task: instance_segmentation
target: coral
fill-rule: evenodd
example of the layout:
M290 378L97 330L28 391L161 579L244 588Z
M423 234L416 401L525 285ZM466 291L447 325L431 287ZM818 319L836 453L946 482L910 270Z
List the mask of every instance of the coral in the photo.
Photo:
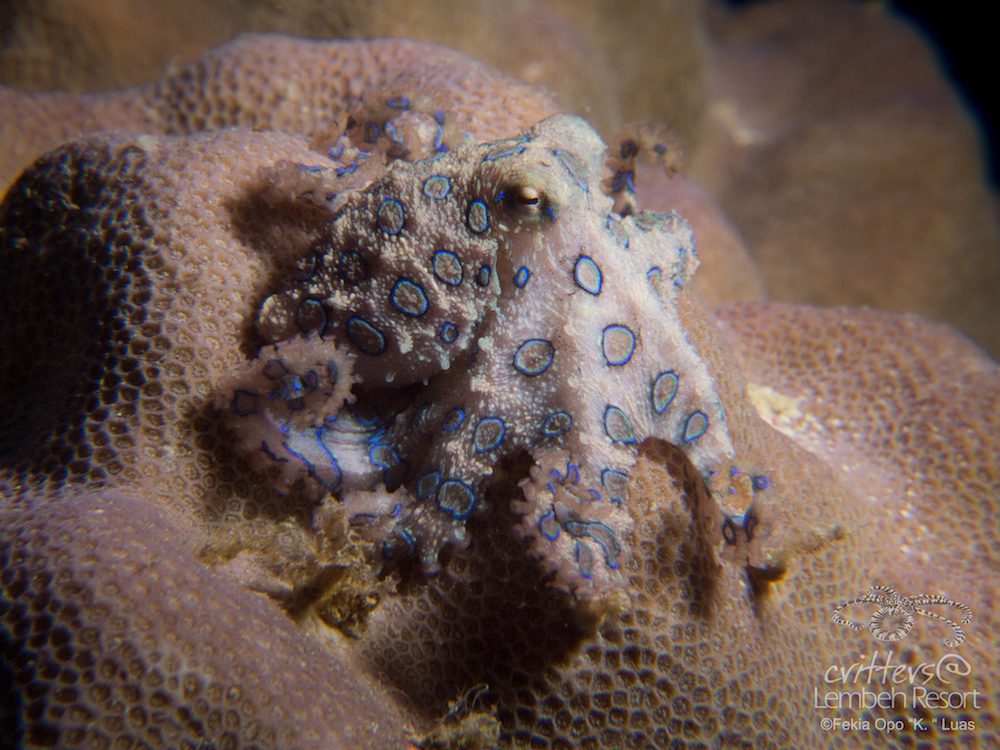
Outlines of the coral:
M19 710L28 717L25 746L98 747L130 742L145 747L256 747L310 748L375 746L401 748L406 719L385 690L363 674L343 642L330 638L310 638L265 600L196 562L197 533L149 501L109 492L92 492L82 495L66 494L53 504L42 501L0 507L4 536L0 552L3 570L3 638L1 655L15 685L32 685L20 695ZM5 740L14 741L14 727L3 727Z
M995 589L998 440L998 366L946 328L897 314L752 303L709 311L698 293L689 231L677 216L611 214L612 198L601 193L603 143L581 119L557 115L547 97L448 51L404 42L313 44L266 36L239 41L147 88L87 99L10 96L17 112L65 113L69 133L83 109L153 133L86 135L42 156L13 184L0 207L0 393L6 408L0 427L2 671L10 680L0 729L30 745L88 746L114 737L154 746L335 747L494 743L504 747L749 746L773 747L908 746L924 741L988 747L996 741ZM837 711L844 719L970 717L978 726L949 734L940 726L864 736L823 732L812 696L828 670L872 651L872 637L840 624L837 607L875 584L913 601L955 601L975 614L957 650L975 669L952 675L955 692L978 691L985 703L932 712L901 705ZM571 433L554 445L493 431L519 445L494 462L466 443L420 438L394 445L422 395L437 399L492 398L507 416L578 410ZM476 507L448 546L421 539L440 565L435 577L402 563L388 580L375 577L382 556L402 550L420 498L420 459L435 452L475 484ZM913 667L943 658L951 628L930 618L902 636L896 659ZM432 261L438 251L482 254L490 273L464 274L452 307ZM279 435L318 445L332 416L342 425L335 475L321 450L280 466ZM606 458L626 469L620 507L588 498ZM586 598L580 544L594 559L602 596ZM285 65L280 94L253 74ZM449 320L465 355L434 338ZM546 339L534 330L561 315L565 330ZM508 180L515 200L494 202L496 186ZM411 229L425 253L403 254ZM440 275L457 280L455 263L442 256ZM619 548L614 578L601 565ZM563 352L579 360L563 373Z
M691 154L690 173L712 193L740 231L758 261L769 296L774 299L823 305L850 304L921 313L961 328L997 356L1000 351L1000 330L995 324L1000 296L1000 231L995 210L995 196L985 180L981 136L925 40L904 22L859 4L787 1L755 4L740 12L721 14L709 27L712 53L707 56L710 103L699 149Z
M405 91L416 109L448 111L446 142L452 143L468 130L485 139L511 135L555 111L551 99L543 93L455 52L432 45L404 41L342 42L308 42L272 35L243 37L207 54L147 87L99 95L26 94L0 88L0 103L7 114L6 127L0 154L0 181L4 184L40 154L72 138L95 129L116 129L128 132L180 134L231 127L274 130L316 138L360 109L359 117L365 121L364 106L384 107L385 101Z
M222 44L243 32L273 32L315 39L370 39L396 37L441 44L462 52L524 81L553 92L562 108L585 114L602 132L610 133L629 120L647 116L666 122L687 138L695 138L705 98L703 79L705 39L700 29L702 0L635 0L624 14L614 0L551 0L499 4L478 0L287 0L278 5L268 0L173 0L169 6L151 6L141 0L48 0L45 4L8 0L8 11L0 20L0 84L35 91L104 91L142 84L159 76L166 67L190 63L206 50ZM650 66L648 50L671 49ZM669 98L658 93L670 89Z

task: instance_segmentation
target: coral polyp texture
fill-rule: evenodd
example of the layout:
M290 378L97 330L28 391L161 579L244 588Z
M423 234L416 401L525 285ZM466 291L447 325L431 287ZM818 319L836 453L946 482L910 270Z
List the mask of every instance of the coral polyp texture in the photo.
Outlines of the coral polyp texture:
M60 123L18 137L47 149L10 187L0 208L0 488L2 722L1 733L26 747L699 747L984 746L996 743L996 570L1000 372L994 362L949 329L899 314L750 303L710 310L699 291L699 256L747 268L741 248L703 248L682 215L642 209L632 152L647 145L628 138L609 149L582 118L558 113L548 96L442 48L392 40L326 44L248 36L148 87L88 98L3 93L16 116ZM893 659L912 668L960 658L971 669L948 670L947 692L969 697L964 705L829 703L853 687L828 681L886 644L844 624L843 605L871 588L891 617L920 605L921 627L882 623L898 637ZM898 731L828 732L823 719L901 721ZM934 606L961 602L963 641ZM692 202L709 221L723 221L703 197Z

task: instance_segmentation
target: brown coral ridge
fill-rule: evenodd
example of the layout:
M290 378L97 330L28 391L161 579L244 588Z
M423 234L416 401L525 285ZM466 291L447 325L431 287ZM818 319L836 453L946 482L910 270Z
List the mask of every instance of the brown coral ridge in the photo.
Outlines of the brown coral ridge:
M415 111L444 112L444 143L459 143L467 130L483 141L512 135L555 111L553 101L542 92L449 49L430 44L399 40L312 42L275 35L246 35L207 54L150 85L106 94L30 94L0 87L0 107L5 114L0 126L0 184L5 185L24 167L44 152L92 130L117 130L141 133L186 134L229 127L287 132L317 139L353 113L365 120L366 107L380 108L391 98L406 95Z
M997 668L989 645L997 624L994 583L983 572L997 569L998 370L995 364L946 329L896 315L754 304L722 311L722 329L689 290L681 296L684 330L711 367L746 469L770 478L729 543L700 478L678 451L665 443L647 445L630 489L636 521L628 598L584 623L566 595L550 588L502 515L527 466L509 465L494 515L477 521L467 550L454 550L441 576L395 594L385 588L359 639L346 643L304 604L301 593L327 575L312 558L330 523L300 492L279 497L232 448L213 405L217 393L257 349L250 322L266 288L315 240L322 218L313 207L268 203L263 167L321 159L301 137L236 130L182 137L89 136L48 155L25 172L0 207L3 300L0 392L8 413L2 425L3 663L17 690L3 695L6 729L29 745L85 746L87 741L131 736L153 748L204 738L223 747L354 747L372 732L375 746L402 745L405 729L443 715L453 725L455 700L473 694L469 732L490 736L490 712L499 720L502 747L838 746L844 737L822 731L810 696L830 664L848 664L881 645L832 622L833 606L881 582L907 594L945 593L969 606L977 617L959 651L976 668L952 684L987 697L970 732L872 736L872 745L957 741L987 747L996 742ZM927 622L898 645L899 659L915 665L941 656L943 628ZM844 717L925 716L899 707L890 711L841 712ZM293 606L295 622L246 586ZM525 124L505 118L493 124L516 133ZM732 477L732 490L744 494L749 476ZM186 684L204 698L186 699Z
M0 554L3 564L3 660L14 685L23 689L4 713L16 710L23 719L25 747L112 747L127 742L136 747L250 747L313 748L373 746L402 748L406 718L385 690L360 671L345 643L333 637L310 639L275 607L196 560L198 533L171 518L161 505L140 497L93 491L83 494L68 493L55 502L5 503L0 512L4 533ZM4 736L13 743L19 727L4 726Z
M822 305L851 304L914 312L955 325L997 356L1000 351L997 301L1000 295L1000 230L977 124L926 40L913 28L879 8L860 3L786 1L748 4L739 10L717 8L706 28L711 41L706 74L710 95L699 151L691 155L691 174L713 193L753 251L771 299Z
M698 0L636 0L624 14L613 0L544 0L501 5L478 0L293 0L276 5L268 0L175 0L162 8L137 0L94 0L83 5L76 0L52 0L44 6L12 0L1 22L0 83L34 91L103 91L146 83L169 66L187 62L243 32L273 32L318 39L371 39L397 37L446 45L533 85L550 89L567 111L582 112L602 131L619 127L622 121L644 116L668 121L687 137L694 137L704 97L702 71L705 41L700 30L702 3ZM649 51L671 50L653 65L648 63ZM669 89L669 98L658 94Z

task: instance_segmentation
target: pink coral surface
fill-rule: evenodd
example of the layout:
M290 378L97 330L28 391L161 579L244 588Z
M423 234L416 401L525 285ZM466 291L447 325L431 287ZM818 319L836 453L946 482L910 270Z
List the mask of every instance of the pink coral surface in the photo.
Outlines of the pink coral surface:
M339 201L322 191L348 169L347 207L389 175L409 175L406 164L445 144L462 169L479 144L517 137L557 110L547 96L446 49L406 42L324 44L248 36L143 89L90 97L3 93L7 111L36 126L20 129L13 142L28 153L74 139L38 159L12 184L0 209L4 417L0 420L3 668L14 687L3 694L2 730L28 746L267 747L447 746L574 747L744 746L769 747L907 746L916 742L987 747L997 740L995 655L1000 372L986 355L945 327L897 314L752 302L711 311L692 284L673 291L676 307L655 317L637 302L624 324L647 327L639 342L696 370L714 399L730 444L702 453L687 426L673 436L615 421L584 429L580 444L627 443L631 458L618 584L605 597L580 596L518 531L533 454L511 452L482 483L483 512L469 518L465 543L444 545L439 574L428 578L414 565L388 565L337 493L316 492L312 473L287 474L248 455L221 408L268 341L259 325L261 307L337 232ZM913 667L961 661L946 687L965 702L952 708L914 703L913 683L891 707L816 706L817 697L858 689L828 678L873 654ZM538 180L539 156L509 177L526 204L584 212L574 162L556 185ZM881 618L869 633L834 621L835 608L877 585L890 586L905 597L940 596L917 617L899 597L891 610L848 609L851 621ZM365 377L351 392L390 406L409 394L362 360ZM728 236L716 209L691 187L673 185L679 205L701 206L716 237ZM472 204L439 232L462 248L479 223ZM827 731L823 719L902 722L900 730ZM554 149L580 154L596 136L574 125L560 135ZM526 223L506 262L550 237ZM474 320L485 357L498 307L487 307ZM394 207L369 225L375 235L407 226ZM582 357L579 371L559 371L558 386L574 392L573 378L597 377ZM636 387L611 380L600 389L631 404ZM333 333L317 352L352 343L351 335ZM625 360L619 340L604 354L607 368ZM385 487L371 486L372 502L392 512ZM576 293L598 289L588 265ZM587 519L562 511L563 534ZM495 283L517 286L514 266ZM746 264L739 242L731 244L734 263ZM77 136L94 127L127 131Z

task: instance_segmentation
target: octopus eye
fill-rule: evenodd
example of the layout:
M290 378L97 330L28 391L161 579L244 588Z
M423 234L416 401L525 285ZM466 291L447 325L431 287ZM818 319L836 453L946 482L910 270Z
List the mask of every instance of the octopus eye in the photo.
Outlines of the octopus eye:
M514 194L514 200L518 205L527 206L538 206L541 201L541 196L538 190L530 186L524 186L518 188Z
M548 203L544 195L538 188L528 185L515 185L503 191L500 195L502 202L507 209L529 215L536 215L543 211Z

